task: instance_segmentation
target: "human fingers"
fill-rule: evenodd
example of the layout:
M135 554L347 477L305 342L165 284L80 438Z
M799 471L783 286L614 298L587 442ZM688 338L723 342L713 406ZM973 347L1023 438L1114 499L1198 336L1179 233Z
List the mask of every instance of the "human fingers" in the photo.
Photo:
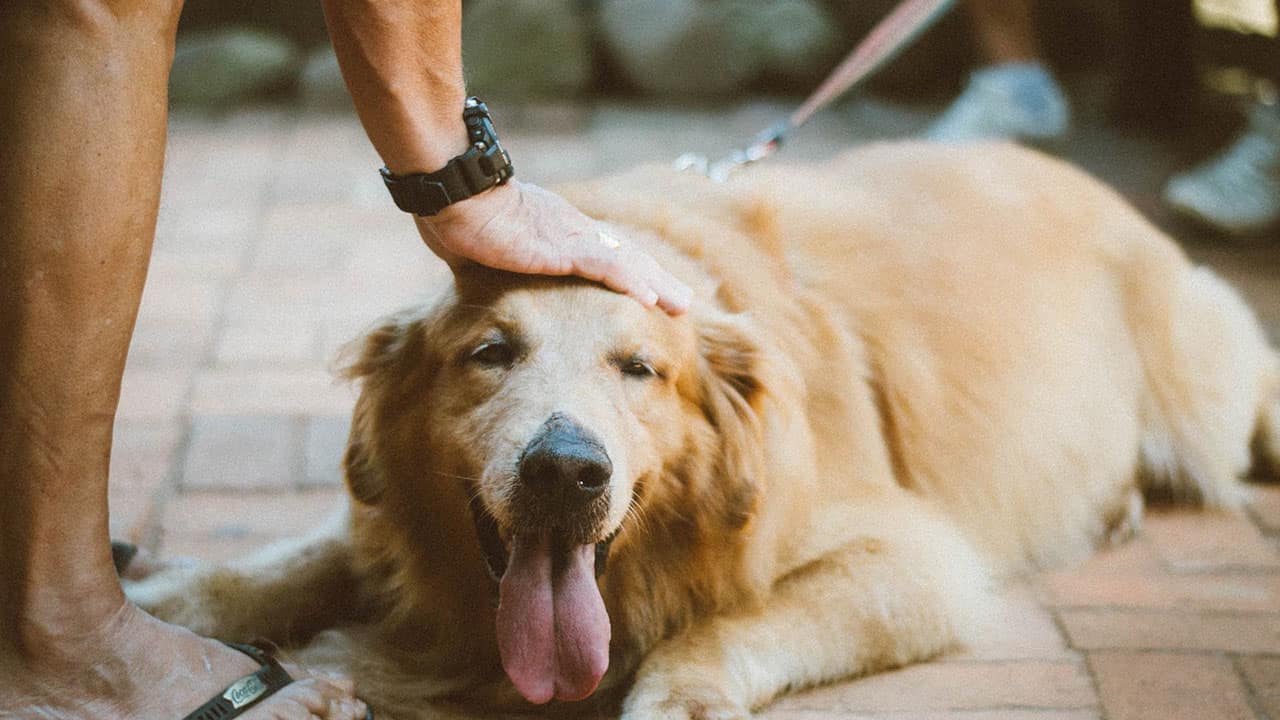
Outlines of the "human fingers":
M655 262L656 268L656 277L651 280L651 284L658 296L657 305L671 316L679 316L688 311L692 301L693 292L690 287L682 282Z
M622 241L601 224L587 217L559 196L532 185L526 185L524 190L533 203L539 206L544 237L552 237L557 229L570 241L559 252L568 255L569 272L602 282L608 287L633 297L647 307L657 305L670 314L677 315L687 311L693 292L642 249Z
M648 307L656 303L661 309L674 316L687 312L692 296L692 290L668 271L654 258L642 249L630 245L616 262L606 266L609 273L604 279L604 283L627 287L641 286L645 288L645 299L653 298L653 302L643 302ZM608 249L615 251L623 250L621 241L617 240L603 228L597 231L599 242Z
M670 314L677 315L687 311L692 295L691 290L640 249L622 243L603 226L585 215L558 195L535 185L513 182L504 190L509 194L495 213L476 205L476 213L456 214L449 223L420 221L419 228L431 249L452 265L462 258L499 269L517 272L557 275L572 274L603 283L612 290L628 295L647 307L658 306Z
M628 295L647 307L657 306L672 315L678 315L688 310L693 291L667 271L651 256L641 248L624 244L602 229L593 233L594 240L588 240L584 246L580 235L574 246L568 249L571 267L569 272L601 283L612 290Z
M356 714L355 706L351 704L353 687L350 682L330 677L305 677L295 681L261 702L260 706L245 715L246 720L310 720L314 718L321 720L363 720L363 713Z
M637 267L638 262L643 262L642 257L648 257L637 250L607 249L590 248L570 255L571 273L590 280L600 282L610 289L629 296L647 307L654 307L659 301L659 294L650 284L647 277Z
M327 720L366 720L368 709L367 705L359 699L345 698L331 702L327 716Z

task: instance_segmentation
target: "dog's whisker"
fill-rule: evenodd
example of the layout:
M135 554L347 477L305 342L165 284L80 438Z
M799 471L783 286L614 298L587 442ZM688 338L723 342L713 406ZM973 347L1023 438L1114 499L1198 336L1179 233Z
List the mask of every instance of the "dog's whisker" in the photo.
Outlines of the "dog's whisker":
M482 478L479 476L474 476L451 473L435 469L434 468L431 472L436 475L455 479L465 480L476 483L480 482Z
M636 503L631 503L624 515L623 524L633 531L639 534L648 534L650 530L650 523L649 516L646 509L642 504Z

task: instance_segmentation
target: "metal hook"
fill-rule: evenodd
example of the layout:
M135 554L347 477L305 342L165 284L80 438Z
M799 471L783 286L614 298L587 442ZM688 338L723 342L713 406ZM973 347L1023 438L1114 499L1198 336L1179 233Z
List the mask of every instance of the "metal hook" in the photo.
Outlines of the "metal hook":
M715 182L724 182L735 170L769 156L779 148L783 138L791 126L788 121L781 121L758 135L752 144L743 149L738 150L711 164L706 156L694 153L686 153L678 157L675 162L675 168L679 171L693 170L705 175Z

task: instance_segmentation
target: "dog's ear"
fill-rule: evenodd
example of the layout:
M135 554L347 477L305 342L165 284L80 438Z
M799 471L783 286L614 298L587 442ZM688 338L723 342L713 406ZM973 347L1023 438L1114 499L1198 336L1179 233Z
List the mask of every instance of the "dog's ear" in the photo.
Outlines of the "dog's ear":
M339 356L339 374L349 380L368 383L390 367L405 360L407 355L414 349L412 345L419 340L420 323L415 321L413 316L395 315L380 320L377 326L362 337L350 342L341 349Z
M366 419L358 407L352 425L343 459L344 476L349 493L356 501L366 505L374 505L380 501L387 486L372 458L366 438L371 435L367 427Z
M763 474L763 445L761 412L766 393L767 360L748 319L742 315L717 314L697 320L700 362L700 401L703 413L718 437L719 455L714 472L718 478L708 488L722 509L722 516L731 527L739 527L746 524L754 514Z
M759 399L763 388L762 376L763 362L762 350L752 337L753 333L750 322L744 314L719 314L698 320L698 338L700 355L708 371L708 377L703 381L712 384L723 384L725 389L731 391L730 399L752 408Z
M429 371L429 362L425 352L423 323L419 315L389 317L367 335L344 348L342 355L346 362L341 372L344 377L361 383L343 461L344 474L349 492L357 502L369 505L378 503L386 490L386 483L379 468L384 465L379 460L379 438L386 437L388 429L384 426L388 419L398 416L403 405L411 399L421 399L421 393L415 392Z

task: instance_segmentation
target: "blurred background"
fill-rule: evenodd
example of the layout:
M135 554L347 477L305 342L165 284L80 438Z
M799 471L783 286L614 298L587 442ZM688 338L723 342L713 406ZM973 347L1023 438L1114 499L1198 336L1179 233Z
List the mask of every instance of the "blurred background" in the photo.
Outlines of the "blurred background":
M839 145L921 133L957 141L976 134L1053 141L1051 148L1139 196L1136 201L1161 222L1169 206L1199 223L1182 230L1257 236L1271 225L1214 204L1205 187L1165 188L1173 174L1211 159L1253 128L1253 105L1275 107L1280 62L1273 0L1074 0L1067 2L971 0L960 5L857 93L838 102L823 120L847 125ZM464 43L469 90L488 99L506 131L575 134L611 109L686 111L722 118L752 104L760 108L744 125L718 122L707 137L695 122L684 133L668 111L650 117L651 130L670 139L666 154L620 153L617 164L666 159L680 149L711 151L743 143L811 90L866 32L895 6L889 0L465 0ZM310 0L190 0L184 9L171 86L172 105L180 112L224 114L262 103L317 113L349 114L349 103L327 40L319 4ZM1025 109L990 107L992 91L1023 95L1023 105L1064 100L1069 111L1066 130L1035 138L1053 118L1030 118L1031 128L1003 127L1001 117L980 117ZM523 176L552 181L596 168L547 168L548 157L519 151ZM1043 70L1049 80L1007 73L970 74L1011 62ZM959 95L961 101L941 128L931 126ZM825 154L838 149L825 140Z

